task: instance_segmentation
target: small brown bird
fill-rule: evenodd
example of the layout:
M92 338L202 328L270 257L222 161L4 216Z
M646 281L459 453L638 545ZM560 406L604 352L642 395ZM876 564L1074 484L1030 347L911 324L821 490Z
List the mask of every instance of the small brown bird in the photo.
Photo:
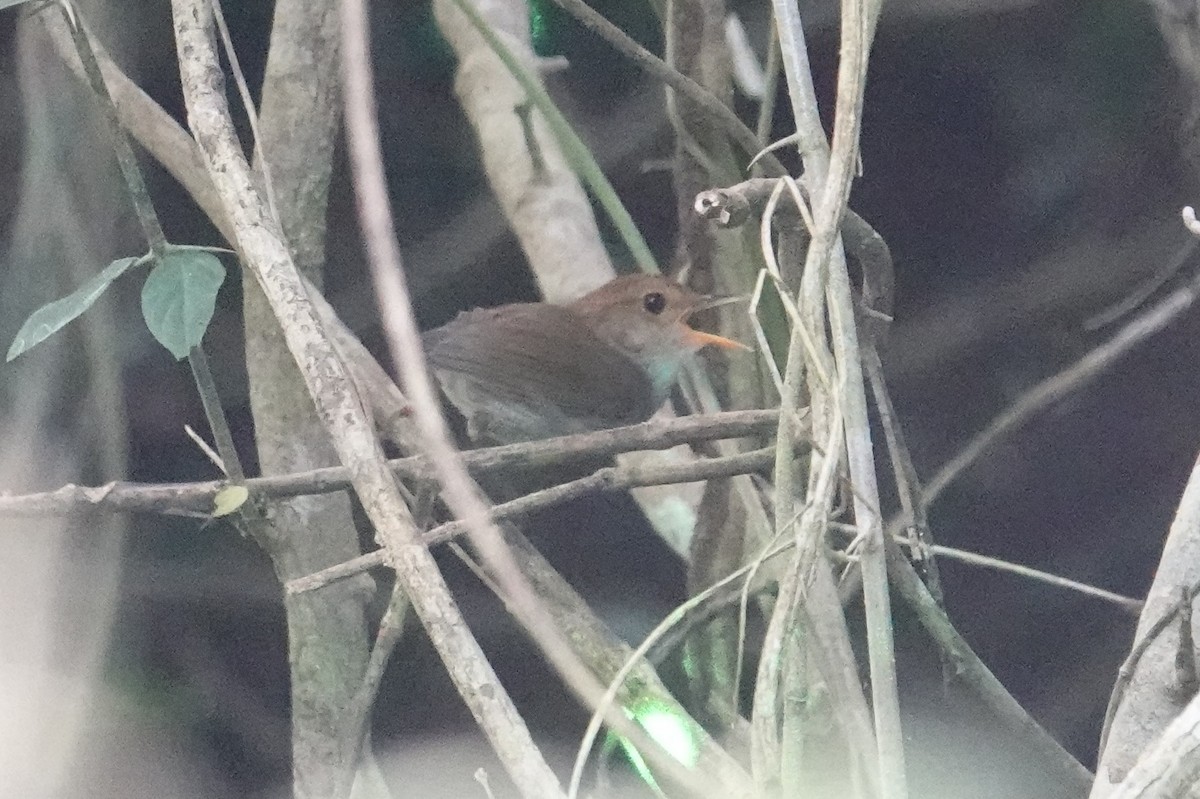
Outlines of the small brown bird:
M744 349L737 341L692 329L685 320L693 313L728 300L703 296L660 276L622 276L569 304L521 303L460 313L454 320L425 334L424 342L431 367L446 397L465 418L469 437L477 443L510 443L595 430L645 421L665 402L685 360L706 345Z

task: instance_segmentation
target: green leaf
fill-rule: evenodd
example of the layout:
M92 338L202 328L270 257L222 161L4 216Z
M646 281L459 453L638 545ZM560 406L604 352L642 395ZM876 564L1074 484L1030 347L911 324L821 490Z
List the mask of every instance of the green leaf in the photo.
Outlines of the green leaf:
M99 273L88 280L74 292L35 311L20 328L7 352L6 361L10 362L15 358L52 335L87 310L111 283L139 260L131 257L115 260Z
M214 313L217 293L225 278L225 268L216 257L208 253L194 250L173 249L152 270L142 289L142 312L147 325L154 337L178 359L186 357L192 347L199 345Z

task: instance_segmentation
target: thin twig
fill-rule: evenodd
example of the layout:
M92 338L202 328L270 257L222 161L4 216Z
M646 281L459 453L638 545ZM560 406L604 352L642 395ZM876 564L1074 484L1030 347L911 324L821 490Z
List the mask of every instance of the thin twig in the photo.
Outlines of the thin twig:
M584 457L601 457L629 451L661 449L688 442L762 435L776 427L777 411L730 411L718 414L652 420L638 425L538 441L472 450L463 454L468 469L475 474L548 467ZM62 515L89 510L189 515L210 510L215 494L228 484L222 480L201 482L152 484L116 482L96 487L68 485L52 491L16 496L0 496L0 516ZM245 480L245 485L254 495L277 498L336 492L353 488L349 471L341 466ZM434 476L428 458L422 455L391 460L387 463L395 475L406 479L427 480Z
M155 263L159 264L168 255L169 246L127 134L121 125L113 98L104 79L99 62L87 31L73 4L62 0L59 4L68 27L85 75L110 134L120 170L137 217ZM205 413L227 473L235 483L244 480L244 473L233 442L232 434L212 378L205 353L198 345L189 351L188 358Z
M943 491L1004 436L1020 428L1036 415L1061 399L1083 388L1113 366L1117 360L1176 320L1194 304L1200 295L1200 277L1166 295L1162 300L1133 319L1106 341L1091 350L1076 362L1030 388L975 436L937 471L924 487L923 500L927 506L936 501Z
M937 555L947 560L1016 575L1031 580L1082 594L1111 604L1125 612L1137 615L1144 605L1142 601L1052 573L970 551L936 544L933 549ZM751 571L744 586L724 584L717 592L706 594L703 602L689 607L683 618L655 643L646 656L653 662L659 663L684 640L691 630L719 614L732 604L745 604L747 594L771 589L772 579L758 577ZM773 557L794 546L794 540L788 540L773 549L763 557ZM830 528L854 537L856 530L852 525L831 524ZM897 543L903 546L909 543L906 539L897 538ZM759 559L746 567L752 571Z
M842 0L841 56L832 146L826 144L819 116L803 36L803 27L793 1L777 0L773 3L808 187L815 202L813 238L807 253L801 295L812 296L804 287L826 283L833 345L839 368L840 388L837 399L844 408L847 458L852 483L855 518L862 536L860 563L864 577L864 598L878 763L877 783L884 797L905 798L908 794L895 667L894 644L883 533L854 308L839 234L858 160L858 145L869 51L878 15L878 0Z
M385 182L373 86L368 15L365 0L341 0L339 7L342 24L342 75L348 148L360 225L365 242L368 261L390 351L398 366L411 403L417 428L451 510L467 522L472 538L485 560L496 564L502 582L530 604L535 640L548 630L541 625L543 613L503 544L499 530L488 519L488 504L467 472L453 443L425 362L420 335L415 324L390 211L390 201ZM512 742L504 740L504 727L489 725L483 727L523 794L561 798L562 789L513 707L510 725L517 736ZM573 677L582 669L567 647L564 668ZM557 653L555 630L549 629L551 651ZM460 692L478 692L478 686L460 685ZM382 542L390 549L395 545L386 539ZM477 714L477 719L482 725L486 720ZM486 660L479 664L491 670Z
M777 523L780 536L794 538L798 551L780 581L779 594L765 634L756 677L752 717L751 753L760 790L771 792L783 777L789 784L797 774L799 764L781 762L781 731L793 726L786 717L781 720L782 698L790 687L781 683L787 658L811 657L818 665L849 749L847 759L877 791L878 772L874 764L874 742L869 711L863 697L852 650L824 552L824 534L836 485L844 438L841 427L840 410L835 404L817 473L811 482L811 492L802 507L796 501L776 505L791 514ZM793 633L802 624L811 641L805 650L796 651Z
M768 33L767 50L767 59L764 71L765 83L763 96L760 103L755 129L756 139L760 147L765 146L769 142L775 112L779 78L781 70L780 55L780 49L774 21L772 17Z
M109 132L122 176L137 218L152 253L160 259L167 253L167 241L150 197L149 191L129 141L119 122L113 100L103 76L88 33L73 3L61 0L58 4L64 16L89 86Z
M227 470L220 456L214 448L198 433L188 424L184 424L184 432L188 437L201 451L216 468L223 474L227 474Z
M179 183L219 230L226 241L232 244L235 240L234 233L211 178L207 172L198 147L187 131L167 112L130 79L98 43L94 49L106 85L113 94L120 123ZM76 78L86 81L81 64L73 56L64 31L47 17L43 19L44 28L57 55Z
M970 686L992 711L1003 726L1031 745L1070 788L1064 790L1068 795L1084 796L1092 782L1092 774L1039 725L1010 694L972 650L933 599L896 542L890 537L885 537L885 543L889 573L893 585L933 640L956 663L956 676Z
M962 549L940 545L932 545L932 553L949 560L1017 575L1036 581L1083 594L1115 605L1124 611L1135 615L1139 614L1146 604L1142 601L1052 573L998 558ZM853 539L858 531L852 525L833 523L829 527ZM913 541L902 533L896 533L891 537L900 545L912 549Z
M591 493L621 490L642 485L662 485L711 479L755 472L769 466L771 460L761 451L677 464L668 463L652 466L625 465L603 468L592 475L539 491L492 507L490 516L495 520L507 520L572 500ZM301 593L317 589L384 564L385 552L380 550L288 582L286 588L289 594ZM421 536L428 545L442 543L467 531L462 521L453 521L431 529Z
M1192 631L1193 608L1185 586L1180 592L1181 596L1179 607L1179 631L1175 657L1175 680L1171 688L1177 696L1190 698L1196 694L1198 686L1196 656Z
M1083 594L1113 604L1125 612L1136 616L1145 605L1142 601L1048 572L997 558L943 545L932 545L932 553L951 560L1018 575L1026 578Z
M398 581L393 587L389 602L380 622L378 631L364 673L362 681L351 702L351 707L344 716L353 727L344 731L342 737L350 742L343 772L337 790L337 797L350 797L359 763L369 738L371 711L381 686L387 663L404 630L404 623L411 604Z
M872 342L865 347L863 357L893 466L897 490L908 525L914 530L918 546L911 553L914 560L921 565L922 577L938 605L944 608L945 604L935 553L934 542L921 492L921 485L902 428L896 415L878 351Z
M643 639L642 643L630 654L625 663L612 679L601 700L601 704L593 714L583 736L578 749L570 783L572 795L578 790L587 756L593 745L603 718L603 708L611 704L633 669L646 659L647 653L671 631L686 620L694 610L703 606L713 597L721 594L751 572L753 565L747 565L732 572L679 605ZM784 551L791 546L791 541L768 553L767 557L772 557Z
M1189 237L1185 244L1178 249L1173 257L1163 265L1148 279L1134 288L1132 292L1094 314L1082 323L1083 330L1094 331L1108 326L1138 307L1176 275L1200 248L1200 241L1195 237Z
M632 39L623 31L581 0L553 0L562 8L632 61L636 65L705 110L715 120L720 123L727 133L749 157L761 149L757 136L719 99L691 78L679 72ZM763 161L770 173L776 175L787 174L779 160L771 156Z
M512 548L523 571L554 616L557 623L582 657L606 684L619 684L617 699L620 705L636 715L637 709L649 706L672 716L691 729L699 763L703 762L706 769L728 772L729 782L746 783L748 778L735 759L718 745L671 695L650 663L635 658L633 671L620 676L622 667L629 663L633 650L601 621L572 587L514 526L504 525L506 540ZM486 582L494 590L499 589L488 574ZM507 597L500 591L496 594L507 603Z
M262 171L264 194L273 219L282 226L282 218L280 214L270 167L263 145L263 138L259 124L259 115L254 103L225 19L220 0L210 0L214 20L227 56L243 107L246 112L253 139L256 166Z
M188 360L218 452L230 481L235 484L244 484L246 479L244 471L234 443L232 432L225 414L206 354L201 346L191 347L188 356Z

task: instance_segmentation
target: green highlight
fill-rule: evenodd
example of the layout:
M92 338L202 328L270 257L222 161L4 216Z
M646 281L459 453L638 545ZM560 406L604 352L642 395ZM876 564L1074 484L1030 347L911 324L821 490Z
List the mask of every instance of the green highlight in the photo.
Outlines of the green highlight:
M699 744L696 733L690 720L674 711L670 706L655 700L648 700L632 711L633 718L649 735L677 760L689 768L695 766L699 758Z

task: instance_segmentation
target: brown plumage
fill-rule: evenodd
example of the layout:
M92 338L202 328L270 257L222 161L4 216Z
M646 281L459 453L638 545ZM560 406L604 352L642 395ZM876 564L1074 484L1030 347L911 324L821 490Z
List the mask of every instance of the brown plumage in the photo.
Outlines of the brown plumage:
M737 342L691 329L684 320L694 311L713 304L712 300L658 276L627 276L612 281L568 305L525 303L463 312L447 325L425 333L424 341L430 365L446 396L467 421L469 437L480 443L505 443L576 433L645 421L665 401L685 358L707 344L739 348Z

